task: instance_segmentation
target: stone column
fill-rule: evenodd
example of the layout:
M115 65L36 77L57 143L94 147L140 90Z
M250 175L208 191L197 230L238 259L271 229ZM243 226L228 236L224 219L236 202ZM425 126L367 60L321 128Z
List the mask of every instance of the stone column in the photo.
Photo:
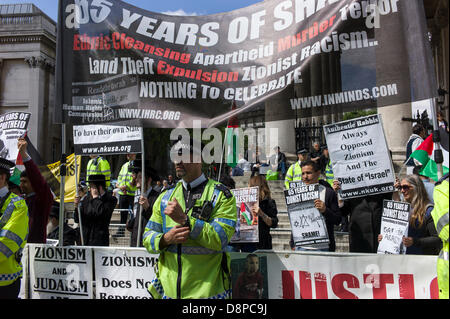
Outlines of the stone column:
M30 140L37 150L42 150L46 141L42 138L45 136L44 132L47 128L43 124L44 95L45 81L45 58L38 56L32 56L24 59L30 68L28 83L23 83L29 86L29 109L31 113L31 116L28 127L30 132L29 136Z
M394 30L399 27L395 16L388 15L380 17L383 32L379 29L375 29L376 36L379 43L383 43L382 54L379 46L375 46L375 51L376 59L383 62L377 64L376 73L376 84L381 85L392 83L400 78L404 79L410 77L408 65L402 61L405 57L405 51L412 48L399 47L399 45L389 47L389 43L403 43L403 35L399 32L386 32L386 30ZM378 112L382 117L384 129L388 147L391 151L393 156L394 168L397 172L401 167L405 158L406 148L407 141L412 132L410 122L402 121L403 117L411 118L411 102L397 105L378 107ZM407 98L406 94L403 98ZM408 79L404 82L409 82Z

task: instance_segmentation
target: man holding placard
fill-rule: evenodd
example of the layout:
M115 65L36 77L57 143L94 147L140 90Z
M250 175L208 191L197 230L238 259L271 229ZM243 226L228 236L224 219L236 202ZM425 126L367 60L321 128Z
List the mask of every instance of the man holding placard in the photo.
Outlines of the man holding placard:
M326 234L328 237L328 244L323 239L324 237L320 230L321 226L316 230L300 231L307 228L305 227L311 225L321 224L321 220L317 218L314 214L305 215L298 221L294 221L293 232L297 229L299 230L298 236L293 233L293 238L298 250L312 250L335 251L334 225L339 225L341 218L338 205L337 196L331 188L319 184L319 178L321 173L319 163L312 161L306 161L301 164L302 174L302 181L307 186L311 186L316 185L317 190L311 190L310 193L316 192L318 196L314 200L314 209L318 210L325 222L326 228ZM294 190L286 190L285 194L287 201L287 205L291 204L287 197L294 194L298 188L294 188ZM304 198L309 196L299 196ZM291 222L293 220L290 215ZM296 226L303 226L299 228Z

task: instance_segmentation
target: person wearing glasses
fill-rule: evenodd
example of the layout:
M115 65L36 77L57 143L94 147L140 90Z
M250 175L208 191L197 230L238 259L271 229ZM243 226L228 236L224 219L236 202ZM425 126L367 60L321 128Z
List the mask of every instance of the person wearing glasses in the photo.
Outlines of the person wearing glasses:
M431 214L434 207L430 200L424 185L419 176L415 175L408 175L399 182L396 183L396 187L402 195L403 200L411 205L411 209L409 219L408 236L403 238L402 242L406 249L406 254L431 255L438 255L442 244L435 227ZM383 235L379 234L377 239L381 241ZM396 195L393 199L397 199Z

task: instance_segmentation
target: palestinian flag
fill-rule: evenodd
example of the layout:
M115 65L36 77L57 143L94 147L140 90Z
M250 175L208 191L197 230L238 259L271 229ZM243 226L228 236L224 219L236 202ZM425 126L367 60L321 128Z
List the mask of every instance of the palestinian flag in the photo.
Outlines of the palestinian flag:
M233 116L229 119L226 131L226 141L225 139L226 147L226 161L227 165L231 167L235 167L238 161L239 139L239 124L237 116ZM236 104L234 100L232 106L232 111L236 109Z
M434 160L434 149L433 136L432 134L426 138L424 142L411 154L411 158L413 158L422 164L423 168L421 169L420 174L428 177L434 180L434 181L438 181L437 166L436 162ZM443 168L443 173L444 175L449 172L449 134L442 128L439 129L440 139L440 144L444 159L442 164Z

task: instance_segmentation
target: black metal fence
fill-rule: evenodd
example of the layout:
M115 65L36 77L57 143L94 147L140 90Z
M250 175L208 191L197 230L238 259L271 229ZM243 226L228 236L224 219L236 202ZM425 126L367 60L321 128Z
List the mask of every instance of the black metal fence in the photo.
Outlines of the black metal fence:
M313 143L317 142L322 145L326 143L324 134L323 130L323 126L329 123L319 122L314 119L310 120L299 120L296 122L295 129L296 149L299 150L305 148L309 150L312 148Z

